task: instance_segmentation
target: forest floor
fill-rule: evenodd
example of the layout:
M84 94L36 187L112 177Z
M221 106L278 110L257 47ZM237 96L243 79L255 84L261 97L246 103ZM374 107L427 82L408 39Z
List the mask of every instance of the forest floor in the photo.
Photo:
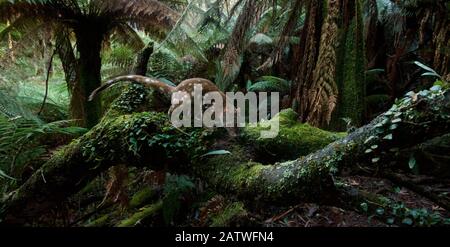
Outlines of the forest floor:
M379 227L403 225L408 225L408 215L398 212L396 216L391 212L390 217L386 215L380 204L380 209L378 209L374 215L364 211L364 205L361 205L361 209L357 210L332 206L327 206L315 204L304 203L296 206L278 215L276 215L266 221L266 226L318 227ZM450 217L450 213L429 199L420 195L409 189L397 185L386 179L380 178L357 176L342 177L342 182L355 188L361 190L389 199L393 205L397 205L398 208L404 208L409 211L412 218L417 218L422 217L426 218L431 216L424 211L437 213L446 218ZM442 184L431 184L429 179L422 178L425 182L423 186L428 189L435 188L440 188L444 191L450 191L449 187L443 189ZM440 196L449 196L444 192ZM423 222L424 226L432 222ZM397 225L391 220L398 221Z
M335 178L338 183L351 190L360 191L370 194L370 198L379 198L375 201L354 205L350 205L344 201L332 203L302 203L292 206L278 206L259 203L256 199L243 204L235 199L222 196L206 190L196 183L196 188L190 192L178 195L178 202L170 201L171 206L180 203L176 213L172 212L172 222L168 225L181 226L253 226L276 227L387 227L410 226L440 226L449 224L450 213L432 200L409 189L383 178L359 176L348 176ZM102 175L78 195L70 199L68 203L54 211L59 213L46 215L41 218L43 224L66 226L117 226L126 222L127 226L159 226L168 224L165 218L167 205L157 209L156 213L143 213L160 201L164 189L160 186L153 194L136 204L136 195L142 196L149 184L148 177L143 179L142 174L154 174L147 170L132 179L134 185L127 188L130 200L127 207L121 207L119 202L114 203L109 200L102 203L102 199L106 193L105 185L108 180L107 174ZM450 182L429 177L420 176L412 178L421 186L432 195L436 195L442 199L449 199ZM152 189L159 187L153 184ZM150 180L155 181L154 176Z

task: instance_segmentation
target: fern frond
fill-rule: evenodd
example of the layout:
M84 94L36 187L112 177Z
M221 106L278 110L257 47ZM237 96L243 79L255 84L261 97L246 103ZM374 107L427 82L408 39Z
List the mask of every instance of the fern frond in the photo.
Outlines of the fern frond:
M286 47L288 45L292 35L298 23L298 16L300 13L303 6L303 0L296 0L290 12L287 20L280 34L276 44L275 48L270 56L257 70L264 70L270 67L274 64L278 62L281 58Z
M149 73L152 77L159 78L166 78L172 81L180 81L184 79L184 74L185 74L183 66L179 61L175 55L165 51L161 50L151 55L149 62Z
M260 78L259 78L257 82L249 87L247 90L249 91L260 92L278 92L282 95L289 93L291 84L291 82L282 78L277 77L273 76L264 76Z
M104 13L106 13L110 16L114 16L114 19L124 22L128 22L131 26L144 31L150 34L159 34L159 36L163 37L165 33L173 27L179 17L179 14L160 1L152 0L135 0L131 1L127 0L110 0L108 1L102 1L100 7Z
M140 36L131 26L126 23L122 23L118 25L112 30L112 40L120 43L125 44L136 51L138 51L144 48L145 47L145 43L144 42Z
M246 39L246 36L254 20L259 17L259 13L262 9L262 3L259 1L248 0L239 16L236 24L234 28L229 41L226 47L222 63L224 76L229 78L223 86L223 90L228 88L238 73L235 73L236 70L240 70L240 64L239 59L244 47Z
M198 45L196 41L189 34L194 32L191 28L188 19L190 11L195 5L195 1L191 0L184 10L182 14L164 40L156 47L155 52L159 50L160 48L165 47L173 51L177 52L180 56L191 55L203 61L207 61L207 60L202 50Z
M74 7L73 1L51 0L4 0L0 2L0 21L4 22L8 20L14 20L19 17L28 18L34 20L40 20L48 22L56 20L64 20L68 22L72 21L76 16L77 13Z
M125 45L117 45L113 47L112 47L111 51L106 55L105 59L105 63L108 64L118 67L122 69L129 70L133 64L135 55L135 50Z

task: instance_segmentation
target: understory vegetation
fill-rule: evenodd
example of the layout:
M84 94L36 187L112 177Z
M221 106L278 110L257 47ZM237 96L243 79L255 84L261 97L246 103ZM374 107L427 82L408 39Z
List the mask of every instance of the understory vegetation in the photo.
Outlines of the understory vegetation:
M450 226L450 2L443 0L320 0L0 0L0 225L73 227L199 226L203 227L252 226L412 226ZM222 92L280 93L280 113L241 128L176 128L170 121L171 98L150 86L134 83L117 83L89 101L91 93L112 78L124 75L140 75L155 79L172 89L189 78L203 78L211 81ZM276 138L260 138L269 123L280 123ZM274 102L260 101L259 106L270 106Z

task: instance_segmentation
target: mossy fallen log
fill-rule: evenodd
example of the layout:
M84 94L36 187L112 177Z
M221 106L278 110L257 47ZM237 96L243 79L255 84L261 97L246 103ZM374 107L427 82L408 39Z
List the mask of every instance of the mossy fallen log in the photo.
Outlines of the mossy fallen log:
M117 226L120 227L131 227L136 226L139 222L156 214L160 211L161 211L163 207L163 203L162 201L158 201L157 203L141 208L140 210L128 218L120 222Z
M242 138L245 145L250 146L258 157L258 160L264 161L266 163L271 163L284 160L290 160L295 159L301 156L307 155L318 150L339 139L345 137L348 133L338 133L326 131L312 126L306 123L300 123L298 120L298 115L293 109L287 109L282 111L269 121L269 125L273 122L279 122L279 134L274 138L260 138L261 132L265 128L261 126L248 126L242 130Z
M8 207L13 211L18 211L25 218L27 213L32 216L54 204L61 201L80 190L90 181L102 172L113 166L120 164L128 164L134 166L151 166L156 169L161 168L163 164L169 163L169 159L163 146L166 140L163 138L167 135L176 140L183 134L170 127L163 129L170 124L164 114L158 113L136 113L131 115L125 115L109 120L105 120L82 137L71 143L59 151L36 172L18 189L10 195ZM183 154L173 150L172 154L182 158ZM181 145L187 145L188 139L185 143L177 142ZM138 137L147 137L143 141ZM145 134L137 134L138 130ZM173 141L171 138L168 142Z
M333 194L332 173L344 168L367 167L383 167L395 163L396 151L422 143L426 140L450 132L450 93L439 91L411 95L401 100L387 112L360 129L318 151L295 160L270 165L253 162L253 156L240 144L229 144L231 155L215 156L202 156L207 150L208 140L214 140L210 130L196 129L188 129L180 130L172 127L165 114L143 112L104 118L102 122L85 135L64 148L56 154L26 182L12 194L2 201L3 215L10 219L31 217L50 208L79 190L102 171L117 164L126 164L132 166L146 166L156 170L165 164L172 170L180 170L201 178L219 190L244 198L257 198L268 201L321 200ZM136 105L135 109L140 109L142 102Z
M165 114L159 113L145 113L144 110L153 109L154 101L153 95L142 86L132 85L118 98L114 102L99 124L83 136L58 151L37 171L23 184L16 190L2 200L0 213L6 212L10 215L18 215L20 219L26 219L35 216L67 198L80 190L100 173L113 166L124 163L136 166L144 165L149 159L161 166L159 162L167 159L165 155L165 147L157 146L163 142L165 135L174 130L174 128L160 129L160 127L169 126ZM154 145L144 145L147 149L139 150L143 153L152 154L151 158L147 156L142 157L138 155L139 142L137 136L139 131L155 137ZM178 131L169 135L176 139L180 133ZM147 141L154 140L149 136Z
M450 132L450 91L434 90L436 91L423 91L418 94L411 94L396 103L390 110L376 118L369 124L351 133L347 136L318 151L293 161L266 165L251 161L252 157L247 154L244 147L235 146L232 150L232 154L210 158L194 166L197 176L203 177L218 190L246 198L257 198L261 200L274 201L293 200L320 200L333 195L332 188L331 174L336 173L344 169L366 169L374 171L398 166L397 160L401 153L400 151L405 149Z

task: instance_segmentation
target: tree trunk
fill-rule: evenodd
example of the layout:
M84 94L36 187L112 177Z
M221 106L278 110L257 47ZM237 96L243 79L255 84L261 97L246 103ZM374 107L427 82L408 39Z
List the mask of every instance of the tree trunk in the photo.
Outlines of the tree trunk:
M77 62L72 46L69 36L70 35L67 30L62 29L57 31L56 40L56 50L61 61L64 73L65 73L65 78L67 85L68 91L71 96L74 86L78 80L78 72L77 70L78 66Z
M316 66L320 46L320 42L323 19L323 5L326 1L309 1L306 6L307 12L304 26L300 38L300 44L299 51L300 57L295 57L299 60L297 70L294 74L292 96L291 96L295 110L299 113L300 121L306 122L310 115L309 104L310 97L308 94L313 80L313 76Z
M344 21L341 31L341 36L340 47L338 47L338 57L336 67L336 75L339 94L337 107L333 115L333 120L331 124L332 129L339 130L344 130L348 127L343 119L346 118L351 121L351 125L360 127L363 124L365 107L365 79L365 72L366 66L365 53L364 30L363 19L360 1L347 1L346 7L343 11Z
M345 125L341 118L350 118L355 126L361 126L364 109L365 81L365 60L362 16L361 7L359 1L328 0L326 1L309 1L306 6L307 12L304 26L300 38L300 46L298 46L298 55L293 58L299 60L293 62L299 65L294 73L293 87L291 93L294 108L300 114L300 121L309 123L318 127L327 127L331 124L332 129L345 130Z
M136 75L140 75L145 76L147 72L148 64L150 57L152 54L154 50L154 48L153 43L149 43L138 55L132 73Z
M83 27L75 31L78 46L77 46L80 56L78 62L79 79L77 84L74 86L71 99L71 117L74 119L79 119L82 126L90 128L94 126L99 122L101 115L101 102L99 97L98 97L91 101L87 100L90 94L97 88L101 86L101 59L100 55L102 43L104 37L102 29L83 26Z

